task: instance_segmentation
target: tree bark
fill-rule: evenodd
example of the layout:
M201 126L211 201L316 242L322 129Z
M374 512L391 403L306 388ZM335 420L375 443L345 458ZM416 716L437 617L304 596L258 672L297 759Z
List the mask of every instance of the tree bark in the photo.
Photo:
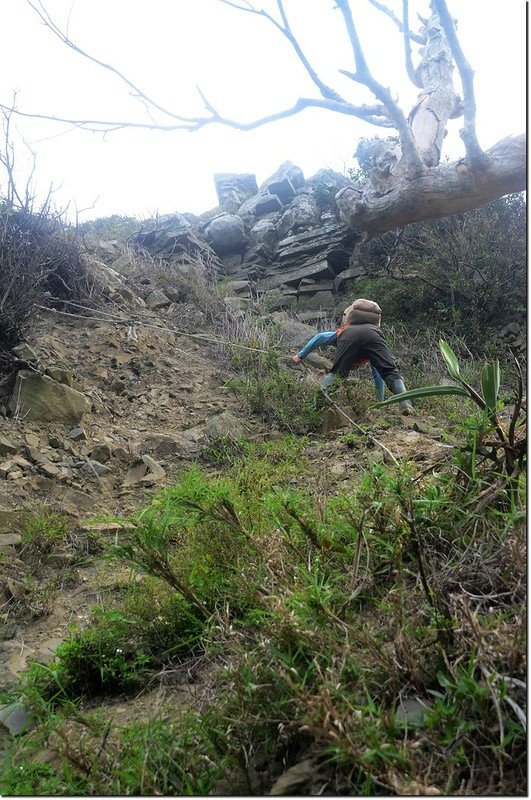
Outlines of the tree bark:
M351 228L366 233L367 240L408 224L432 218L439 218L479 207L501 196L526 189L526 139L524 134L503 139L486 152L482 169L471 170L465 159L427 169L425 174L411 178L406 174L392 186L386 194L379 196L356 185L342 189L335 197L342 218Z
M436 166L439 162L448 119L462 113L459 98L453 86L452 73L454 69L451 50L437 14L433 13L425 28L426 44L420 51L422 59L416 71L417 82L423 90L409 116L412 132L423 163L429 167Z

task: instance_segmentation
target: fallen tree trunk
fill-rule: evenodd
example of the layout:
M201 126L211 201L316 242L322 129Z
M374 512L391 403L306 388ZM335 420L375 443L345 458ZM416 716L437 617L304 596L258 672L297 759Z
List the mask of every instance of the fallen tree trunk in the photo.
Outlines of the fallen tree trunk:
M479 207L501 196L526 189L526 138L523 134L503 139L485 153L481 169L470 169L465 159L427 169L419 175L410 177L405 173L385 194L379 195L367 189L363 190L355 185L343 188L335 197L342 218L351 228L365 233L368 240L394 229L416 222L432 218L439 218Z

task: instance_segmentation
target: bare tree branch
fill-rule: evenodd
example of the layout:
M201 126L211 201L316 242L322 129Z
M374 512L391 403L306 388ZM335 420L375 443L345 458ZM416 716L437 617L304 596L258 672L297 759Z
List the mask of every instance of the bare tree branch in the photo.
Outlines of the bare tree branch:
M186 130L194 132L210 124L219 124L239 130L247 131L296 114L308 107L323 108L359 118L375 126L389 128L393 126L384 105L366 105L356 106L346 101L319 78L301 49L288 22L282 0L276 0L283 25L264 10L259 10L247 2L243 5L227 0L219 1L235 9L263 17L276 27L289 41L312 80L319 89L324 99L301 98L291 107L247 123L237 121L225 117L215 110L198 86L199 93L210 116L189 117L177 114L161 105L115 67L93 56L72 41L67 32L61 30L48 13L41 0L28 2L43 22L61 42L77 53L118 77L133 93L137 100L144 103L147 111L156 110L172 118L176 123L160 123L153 120L149 123L132 122L127 120L85 119L72 119L55 115L26 113L15 107L0 106L9 112L28 117L66 123L78 128L94 132L109 133L129 127L141 129L169 131Z
M340 70L340 72L353 80L366 86L385 107L390 117L394 122L400 138L402 153L409 172L413 175L420 175L426 170L421 159L407 119L392 97L388 89L384 87L372 77L365 58L354 22L348 0L337 0L337 5L343 15L353 51L356 70L355 74L345 70Z
M456 33L455 26L447 7L446 0L433 0L433 6L437 12L448 41L461 78L463 89L464 117L464 126L460 132L465 148L468 163L471 167L481 169L486 163L485 155L477 140L476 129L476 105L473 81L474 72L465 57Z
M369 0L369 3L377 9L387 15L397 26L400 32L407 35L408 39L412 40L421 45L424 43L423 37L417 34L412 33L404 24L404 20L401 21L394 13L391 9L376 0Z
M31 192L31 186L36 167L36 156L34 152L24 140L24 143L32 157L32 164L31 169L25 183L24 192L23 196L19 191L15 174L15 147L11 135L11 119L12 113L3 109L1 111L3 119L3 148L0 147L0 165L4 168L7 180L7 186L5 192L5 200L11 205L17 202L20 208L30 208L33 200L34 199ZM13 105L16 101L16 92L13 99Z
M215 111L202 92L198 90L211 114L207 117L199 117L181 118L182 122L173 124L145 123L120 120L75 119L44 114L29 113L0 103L0 109L23 117L61 122L88 131L103 133L108 133L127 128L154 130L169 132L179 130L194 132L210 124L218 124L244 131L250 130L287 117L293 116L310 107L320 108L359 118L373 125L386 128L394 128L394 123L390 121L385 108L379 105L370 106L366 105L359 106L314 98L299 98L291 108L271 114L248 123L239 122L222 116Z
M51 17L40 0L36 4L31 0L26 0L43 22L61 42L80 55L115 75L132 90L137 99L143 99L150 106L164 114L181 121L183 117L176 114L162 106L159 103L149 96L115 67L95 57L74 43L69 37L67 33L61 30Z
M258 10L248 3L243 7L229 0L220 0L220 2L238 10L255 14L266 19L274 25L291 44L303 66L313 82L317 87L324 98L341 102L346 102L336 91L325 84L319 77L303 52L289 24L284 8L282 0L277 0L277 4L283 25L263 9Z
M411 51L411 36L409 28L408 0L403 0L403 22L402 27L405 59L406 69L409 77L412 83L419 88L422 88L422 84L416 71L413 65Z

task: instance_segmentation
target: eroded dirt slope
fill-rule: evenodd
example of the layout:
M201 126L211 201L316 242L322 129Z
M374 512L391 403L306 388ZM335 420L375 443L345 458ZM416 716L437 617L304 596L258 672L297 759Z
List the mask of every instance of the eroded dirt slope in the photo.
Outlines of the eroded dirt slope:
M73 373L75 387L90 399L91 407L79 426L31 421L19 416L0 419L0 435L9 445L0 458L5 463L14 462L0 477L0 552L2 560L0 627L0 687L11 684L32 659L48 662L74 622L83 622L102 597L130 579L129 571L94 560L86 522L105 516L126 516L149 503L151 495L201 458L201 449L222 431L227 412L230 432L260 441L280 434L248 411L245 401L226 387L231 371L229 360L217 343L217 334L203 327L200 333L190 324L180 329L191 335L173 333L177 323L162 313L134 308L135 326L127 323L131 310L111 311L123 324L43 312L27 341L37 354L40 367L61 365ZM341 437L350 430L347 426L309 437L306 447L323 486L339 484L370 463L386 459L383 448L365 441L349 447ZM429 419L403 418L394 407L386 412L386 425L381 425L382 413L367 412L373 434L397 457L433 462L449 453ZM39 555L20 538L27 520L44 506L67 516L71 521L71 551ZM112 525L101 524L99 531L104 538L116 536Z

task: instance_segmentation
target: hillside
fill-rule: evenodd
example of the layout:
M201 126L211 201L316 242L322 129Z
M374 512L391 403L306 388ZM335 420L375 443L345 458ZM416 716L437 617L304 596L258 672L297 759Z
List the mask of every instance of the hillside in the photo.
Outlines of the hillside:
M282 302L213 280L203 267L162 266L122 245L99 243L87 258L101 292L89 305L71 302L40 307L17 354L17 377L4 380L0 440L0 692L1 792L6 794L93 795L387 794L408 795L525 793L525 538L523 449L508 476L492 423L464 397L428 397L415 401L415 415L403 417L397 405L377 407L369 368L362 367L336 392L324 397L318 386L330 363L326 349L296 367L290 358L316 331L334 326L347 297L334 292L330 308L292 307L289 283ZM434 330L420 331L385 324L383 330L400 362L408 387L450 384ZM519 402L508 364L503 364L498 427L521 434ZM482 363L454 336L465 379L479 387ZM314 293L330 299L331 289L302 281ZM39 393L52 387L53 403Z
M134 305L94 310L94 316L44 312L36 322L28 343L42 372L58 364L72 375L75 386L91 403L80 425L26 420L23 414L2 420L2 482L1 486L4 590L13 591L26 575L16 553L21 537L11 532L22 526L30 510L48 508L71 519L74 533L96 517L123 517L149 504L152 494L172 481L198 461L216 474L208 460L208 447L226 438L266 442L283 436L277 425L267 424L249 410L246 400L227 388L229 378L237 373L218 344L219 332L207 326L183 325L182 334L170 333L175 324L163 313ZM363 419L375 421L370 432L399 459L430 462L445 457L451 445L443 443L433 415L406 419L394 408L385 412L366 411ZM331 485L359 472L361 467L384 459L384 450L360 439L355 448L340 440L351 428L349 421L324 411L322 424L305 446L312 455L314 470L328 472ZM42 637L51 631L58 641L67 634L69 619L56 620L54 614L27 627L10 620L9 629L17 628L17 637L3 645L6 651L23 642L23 656L16 664L18 670L40 645ZM370 372L352 381L370 386ZM124 322L101 323L106 314ZM13 671L11 663L3 666L7 681ZM87 593L84 578L80 574L81 598ZM185 305L181 319L185 324L191 309ZM310 325L300 324L310 337L315 331ZM285 344L283 350L287 357L296 349ZM324 371L309 368L317 381ZM31 552L28 576L34 567ZM302 380L307 370L296 370ZM77 616L80 608L69 609ZM128 321L134 318L134 332Z

